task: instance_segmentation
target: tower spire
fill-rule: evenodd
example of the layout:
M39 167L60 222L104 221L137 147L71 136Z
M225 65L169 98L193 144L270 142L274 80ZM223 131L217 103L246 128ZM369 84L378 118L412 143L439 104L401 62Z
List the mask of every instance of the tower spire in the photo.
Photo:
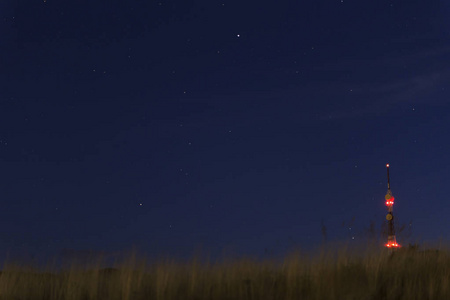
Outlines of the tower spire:
M390 190L390 183L389 168L389 164L386 164L387 172L387 178L388 190Z

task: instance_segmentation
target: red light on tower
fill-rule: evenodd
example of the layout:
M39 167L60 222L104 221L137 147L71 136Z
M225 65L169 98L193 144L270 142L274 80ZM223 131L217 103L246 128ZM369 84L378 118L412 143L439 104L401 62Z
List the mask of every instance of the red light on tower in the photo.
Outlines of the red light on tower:
M386 198L386 206L392 206L394 203L394 197L392 195L388 194L387 194L385 198Z
M386 202L385 202L388 209L388 214L386 215L386 219L388 222L388 240L386 244L384 245L388 248L393 249L400 247L400 246L396 241L395 231L394 224L394 219L393 210L394 198L390 189L389 164L386 164L387 169L388 189L387 194L386 192L385 198Z
M393 242L389 242L385 244L386 247L391 248L396 248L400 247L400 245L394 241Z

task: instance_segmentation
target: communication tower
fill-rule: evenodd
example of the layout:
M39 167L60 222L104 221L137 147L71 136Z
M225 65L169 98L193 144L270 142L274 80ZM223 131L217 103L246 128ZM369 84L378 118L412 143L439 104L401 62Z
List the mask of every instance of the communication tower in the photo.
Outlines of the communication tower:
M386 204L388 210L388 214L386 215L386 219L388 222L388 236L387 243L384 245L387 247L393 249L400 247L400 246L396 241L395 231L394 224L394 219L393 210L394 198L391 191L390 186L389 168L389 164L386 165L387 169L387 176L388 188L387 192L385 196Z

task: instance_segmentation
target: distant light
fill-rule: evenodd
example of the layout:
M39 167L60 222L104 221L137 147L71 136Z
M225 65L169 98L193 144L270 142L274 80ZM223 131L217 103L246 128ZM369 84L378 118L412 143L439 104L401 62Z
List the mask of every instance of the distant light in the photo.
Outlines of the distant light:
M385 166L389 168L389 164L385 164L387 165Z
M394 204L394 201L395 199L392 195L391 198L387 199L386 200L386 205L389 206ZM387 194L386 197L388 196Z

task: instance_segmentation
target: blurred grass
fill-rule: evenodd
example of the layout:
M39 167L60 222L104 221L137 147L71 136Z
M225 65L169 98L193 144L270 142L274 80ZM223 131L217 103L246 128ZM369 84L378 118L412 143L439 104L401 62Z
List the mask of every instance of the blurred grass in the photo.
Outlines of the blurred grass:
M249 258L208 263L194 259L186 263L179 263L167 259L151 265L133 255L113 268L103 268L101 260L88 266L74 264L57 271L50 263L46 270L40 270L16 264L5 264L0 277L0 300L49 300L102 299L109 300L122 299L189 300L212 299L236 300L241 299L356 299L360 300L369 299L450 299L450 250L419 251L413 247L390 253L383 249L361 252L350 251L345 248L334 251L322 251L313 256L297 253L285 257L283 261L275 260L258 260Z

